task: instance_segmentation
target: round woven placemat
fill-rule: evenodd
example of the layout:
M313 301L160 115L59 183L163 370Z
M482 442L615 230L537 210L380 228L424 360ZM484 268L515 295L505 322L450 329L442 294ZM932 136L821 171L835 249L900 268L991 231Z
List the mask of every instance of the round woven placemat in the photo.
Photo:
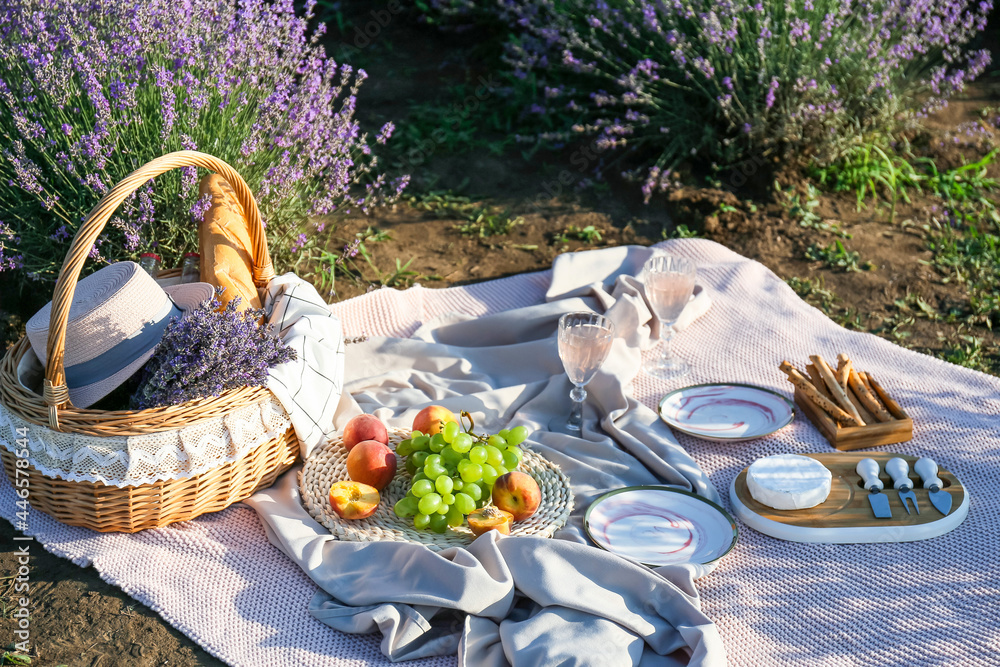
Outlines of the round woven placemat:
M299 481L304 504L310 515L327 528L334 537L341 540L367 542L382 541L403 541L422 544L436 551L455 546L467 546L476 538L467 526L451 527L443 534L413 528L412 518L402 520L393 513L393 505L408 493L412 481L401 457L397 455L398 471L395 477L381 493L381 501L376 512L365 519L343 520L333 511L328 498L329 489L334 482L349 479L346 468L347 451L338 437L309 456L300 474ZM541 504L534 515L512 525L511 535L548 537L565 524L573 508L573 496L568 479L557 466L537 453L522 447L524 457L518 469L529 474L538 482L542 496ZM411 432L401 429L389 429L389 445L392 449Z

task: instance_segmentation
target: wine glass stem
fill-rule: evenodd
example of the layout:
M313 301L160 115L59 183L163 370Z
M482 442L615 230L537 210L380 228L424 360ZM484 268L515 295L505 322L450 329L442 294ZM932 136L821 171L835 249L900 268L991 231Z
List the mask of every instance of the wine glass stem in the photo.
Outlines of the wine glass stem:
M582 411L584 400L586 399L587 393L582 385L577 385L570 391L570 396L573 402L570 414L567 423L567 428L571 430L578 431L582 429Z
M673 345L673 340L675 336L675 332L673 327L673 323L661 322L661 360L665 362L669 361L673 359L673 353L672 349Z

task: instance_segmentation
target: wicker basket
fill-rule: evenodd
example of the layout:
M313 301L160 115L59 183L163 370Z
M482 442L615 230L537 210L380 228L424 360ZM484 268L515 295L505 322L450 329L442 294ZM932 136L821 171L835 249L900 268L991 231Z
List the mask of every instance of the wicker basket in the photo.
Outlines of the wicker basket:
M74 291L89 250L119 205L138 187L158 175L175 168L196 166L218 173L232 185L246 215L252 243L255 284L262 288L274 275L259 211L248 185L228 164L212 156L192 151L179 151L157 158L132 173L102 198L78 231L65 260L54 290L43 397L27 390L18 382L17 365L31 346L25 337L10 349L0 365L0 403L14 415L40 429L99 437L143 435L176 430L226 415L232 411L272 397L265 387L247 387L225 392L219 396L141 411L102 411L76 408L70 403L63 365L66 330ZM285 432L257 446L237 460L228 462L196 475L153 483L120 487L91 482L70 481L47 476L33 466L27 467L31 505L67 524L108 532L132 532L166 525L222 509L273 483L278 475L293 466L300 450L291 426ZM8 478L15 484L15 454L3 448L2 459Z

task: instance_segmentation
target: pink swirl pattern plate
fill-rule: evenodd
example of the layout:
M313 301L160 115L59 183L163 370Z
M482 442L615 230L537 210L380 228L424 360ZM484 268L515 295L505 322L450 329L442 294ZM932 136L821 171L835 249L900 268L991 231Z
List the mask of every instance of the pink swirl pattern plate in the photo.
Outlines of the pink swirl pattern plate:
M588 535L597 546L615 554L651 567L684 563L707 564L720 558L730 551L736 543L738 533L736 523L730 515L715 503L689 492L662 486L636 486L621 489L604 494L593 502L585 515L584 526Z
M676 390L664 396L659 405L659 414L666 423L681 432L712 441L731 442L753 439L769 435L786 426L794 419L795 412L793 403L782 395L767 389L751 385L716 383L686 387Z

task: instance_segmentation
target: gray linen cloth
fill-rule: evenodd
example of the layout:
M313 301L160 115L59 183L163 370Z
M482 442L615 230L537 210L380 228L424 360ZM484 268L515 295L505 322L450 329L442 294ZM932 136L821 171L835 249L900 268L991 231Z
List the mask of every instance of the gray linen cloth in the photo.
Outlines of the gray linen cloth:
M362 411L376 414L388 424L407 428L419 409L431 403L473 413L479 432L523 424L533 431L525 445L559 465L571 480L576 504L569 523L551 539L484 534L468 547L433 552L419 545L391 542L359 543L336 540L302 508L295 474L285 475L277 484L245 501L260 514L270 541L295 561L320 588L308 608L315 617L341 632L382 632L382 651L393 661L457 652L459 665L725 665L725 652L714 624L701 611L693 580L711 571L713 565L677 565L650 569L590 546L583 529L583 515L591 501L606 491L632 485L667 484L719 501L715 488L652 410L632 399L628 388L641 367L641 350L655 343L659 332L636 275L653 249L625 247L557 257L546 303L473 319L456 313L425 324L409 338L372 338L349 348L338 426ZM560 314L578 310L602 311L616 323L617 335L609 358L588 387L582 438L547 430L550 422L568 414L570 385L558 357L555 334ZM682 316L681 329L710 307L709 295L699 289Z

